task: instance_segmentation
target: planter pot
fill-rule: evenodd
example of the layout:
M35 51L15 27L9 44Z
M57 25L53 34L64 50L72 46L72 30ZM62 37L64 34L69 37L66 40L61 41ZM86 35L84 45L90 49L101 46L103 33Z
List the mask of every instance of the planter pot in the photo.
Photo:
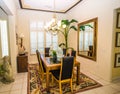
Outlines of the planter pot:
M57 55L53 55L53 62L56 63L57 61Z

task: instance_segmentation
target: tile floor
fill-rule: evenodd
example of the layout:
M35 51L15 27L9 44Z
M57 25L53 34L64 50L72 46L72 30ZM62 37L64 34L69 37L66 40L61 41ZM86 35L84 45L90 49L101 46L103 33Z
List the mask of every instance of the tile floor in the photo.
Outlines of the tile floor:
M27 94L27 72L25 73L20 73L16 74L14 78L15 78L15 81L10 84L4 84L0 82L0 94Z
M0 81L0 94L27 94L27 72L25 73L19 73L15 76L15 80L13 83L6 85L7 84L2 84ZM111 83L112 82L107 82L102 79L91 74L86 72L85 74L89 76L103 85L102 87L97 88L83 92L77 93L78 94L120 94L120 79L115 81Z

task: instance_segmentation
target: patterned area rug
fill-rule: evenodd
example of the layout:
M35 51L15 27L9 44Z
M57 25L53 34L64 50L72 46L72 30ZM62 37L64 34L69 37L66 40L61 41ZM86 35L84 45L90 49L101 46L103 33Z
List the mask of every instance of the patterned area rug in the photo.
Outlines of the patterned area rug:
M46 87L45 80L42 81L40 78L40 76L38 70L38 65L36 64L31 64L30 66L29 64L28 75L28 92L27 94L59 94L59 86L57 82L53 82L55 83L53 85L50 81L50 93L49 93L46 91ZM84 91L88 90L102 86L102 85L97 82L89 77L82 73L80 75L80 84L78 85L77 86L74 78L73 81L73 92L72 94L76 94L75 93ZM71 94L71 93L70 88L70 84L65 83L67 84L62 84L62 90L63 94Z

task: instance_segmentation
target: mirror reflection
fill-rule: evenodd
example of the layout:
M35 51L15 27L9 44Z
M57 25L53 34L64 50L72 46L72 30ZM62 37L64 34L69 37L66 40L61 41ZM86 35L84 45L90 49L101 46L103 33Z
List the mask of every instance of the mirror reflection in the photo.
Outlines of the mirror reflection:
M78 32L78 55L81 56L94 60L96 60L96 44L97 40L96 42L97 37L96 39L96 34L97 30L96 32L97 28L97 18L96 18L89 20L78 24L78 29L79 27Z

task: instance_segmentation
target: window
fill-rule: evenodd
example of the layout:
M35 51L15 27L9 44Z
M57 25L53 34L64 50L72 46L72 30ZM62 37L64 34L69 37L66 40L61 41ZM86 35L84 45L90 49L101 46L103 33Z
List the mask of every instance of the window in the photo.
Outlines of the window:
M0 36L1 34L0 38L1 37L0 41L1 39L1 43L2 53L2 57L6 56L7 55L8 57L9 53L8 44L8 39L7 26L7 21L5 20L0 20Z
M49 33L44 31L44 22L32 21L30 23L30 45L31 51L30 49L31 54L36 54L36 49L37 49L42 53L44 53L44 47L50 47L52 44L53 48L57 48L58 44L58 36L56 35L57 36L53 36Z
M53 36L51 35L53 34L47 33L46 34L46 47L50 47L52 44L53 48L53 49L57 49L58 45L58 36L57 35Z

